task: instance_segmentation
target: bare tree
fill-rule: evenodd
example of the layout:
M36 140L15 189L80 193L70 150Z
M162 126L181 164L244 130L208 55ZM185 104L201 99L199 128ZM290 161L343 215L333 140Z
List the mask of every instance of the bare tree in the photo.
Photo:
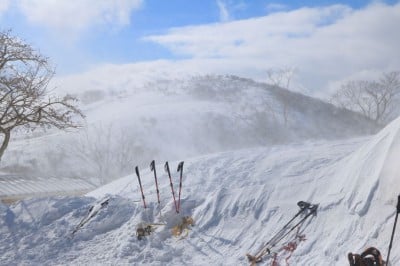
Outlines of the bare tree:
M146 158L147 154L155 154L155 150L146 150L146 153L139 140L132 130L125 128L114 127L112 123L104 125L100 124L85 127L85 131L80 131L69 147L69 156L78 158L82 161L86 171L86 174L96 176L101 184L105 184L132 171L132 161L139 161L138 157L145 160L150 158Z
M331 102L339 107L362 113L365 116L379 124L386 124L392 117L393 112L395 109L394 99L400 92L400 72L392 72L388 73L384 73L378 81L366 81L364 80L350 81L342 85L340 89L335 92L331 98Z
M289 90L292 79L296 71L296 69L292 67L286 67L282 68L271 68L267 70L267 73L268 81L271 85L288 90ZM282 113L284 125L287 126L288 122L288 103L284 100L286 99L282 99L281 103L282 107Z
M54 75L54 71L50 64L48 59L36 51L29 45L20 40L16 37L12 36L10 31L0 32L0 132L4 137L0 149L0 160L8 146L12 131L17 128L22 127L32 130L38 127L65 129L78 127L78 125L74 120L75 116L83 117L82 113L76 106L76 99L71 96L58 97L49 93L48 88L49 82Z

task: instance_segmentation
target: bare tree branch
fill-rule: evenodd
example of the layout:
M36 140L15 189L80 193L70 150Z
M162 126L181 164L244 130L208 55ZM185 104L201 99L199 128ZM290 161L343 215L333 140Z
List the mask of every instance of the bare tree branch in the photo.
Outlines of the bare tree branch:
M267 70L267 75L269 83L274 86L288 90L290 89L290 84L294 75L296 72L296 68L290 67L285 67L283 68L271 68ZM288 115L289 109L287 102L283 98L281 102L282 108L282 112L283 122L286 127L288 125L289 113Z
M54 75L54 71L50 64L48 59L37 52L29 45L11 35L10 31L0 32L0 131L4 136L3 142L0 148L0 160L7 147L10 137L11 131L19 127L25 127L32 130L38 127L47 128L54 127L60 129L75 128L79 126L76 120L77 117L83 118L83 114L76 105L76 99L70 96L60 97L50 96L48 92L48 86L51 79Z
M392 72L388 73L383 73L383 74L379 81L368 81L362 80L354 81L350 81L342 85L340 89L335 92L331 99L332 103L340 107L359 112L378 123L383 125L389 122L392 118L391 116L395 108L394 99L400 92L400 72Z

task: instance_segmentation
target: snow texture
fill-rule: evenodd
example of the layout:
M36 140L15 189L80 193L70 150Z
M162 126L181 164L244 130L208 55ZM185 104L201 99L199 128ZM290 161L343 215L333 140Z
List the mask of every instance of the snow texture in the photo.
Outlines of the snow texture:
M394 220L396 201L399 191L400 117L375 136L338 141L309 141L305 143L247 149L201 156L185 161L181 208L181 214L175 214L168 178L163 170L163 161L156 165L159 175L159 184L162 203L158 206L153 174L147 164L140 165L141 173L148 209L143 208L137 177L133 174L117 180L90 193L85 197L46 198L26 200L10 206L0 205L0 265L7 265L220 265L248 265L245 253L255 253L261 245L270 239L298 210L296 203L301 200L319 204L318 214L306 223L301 230L307 239L298 245L288 262L292 265L347 265L347 252L359 253L367 247L375 246L386 256ZM172 236L170 230L185 214L194 218L195 224L186 238L180 239ZM72 237L71 232L87 214L90 207L106 197L110 197L108 206L103 208ZM140 241L134 235L139 225L160 222L151 235ZM392 265L400 265L400 236L396 234L391 259ZM170 162L175 189L178 185L177 162ZM282 250L277 256L281 265L285 265L286 256ZM260 265L270 265L272 260L267 258Z

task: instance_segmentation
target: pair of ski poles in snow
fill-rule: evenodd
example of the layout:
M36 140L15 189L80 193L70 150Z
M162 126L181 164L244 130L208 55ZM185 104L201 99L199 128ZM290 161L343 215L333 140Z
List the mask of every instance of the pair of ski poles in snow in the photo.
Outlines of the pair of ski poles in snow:
M176 200L175 193L173 185L172 178L168 162L168 160L163 167L168 175L170 181L170 185L173 197L175 209L178 214L180 210L180 203L182 186L183 172L183 166L184 162L183 161L178 164L177 170L180 174L179 190L178 199L178 203ZM154 173L155 182L158 201L158 204L160 204L160 196L158 184L157 174L156 172L155 161L153 160L150 165L150 168ZM147 208L143 188L141 181L138 165L137 167L136 165L135 169L139 184L141 192L144 208Z

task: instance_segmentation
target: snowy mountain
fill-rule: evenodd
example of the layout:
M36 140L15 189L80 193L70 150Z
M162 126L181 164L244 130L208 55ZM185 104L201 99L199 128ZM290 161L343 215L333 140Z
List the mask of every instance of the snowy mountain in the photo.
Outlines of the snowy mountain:
M162 161L157 166L162 206L157 205L157 198L153 175L149 168L141 168L142 181L149 208L145 210L142 205L137 179L133 174L127 176L89 193L87 197L51 198L26 200L11 206L0 205L0 264L45 265L65 264L74 265L103 265L107 264L154 265L249 265L245 253L254 253L276 233L298 210L296 203L300 200L318 204L317 216L304 223L300 233L304 235L303 241L299 242L287 262L291 265L347 265L347 252L359 253L368 246L375 246L386 256L394 219L399 185L398 174L398 160L400 153L400 117L376 135L371 137L326 141L309 141L303 144L292 144L239 150L195 157L185 162L180 215L175 213L169 181L163 170ZM172 236L171 229L185 215L191 216L195 222L187 237L180 239ZM71 233L86 215L91 206L106 196L110 198L108 205L100 209L93 218L71 237ZM150 235L139 241L135 235L136 228L143 223L160 223ZM285 260L289 256L283 248L294 236L291 234L275 248L280 265L285 265ZM392 265L400 265L400 238L396 234L391 259ZM170 162L175 189L178 185L177 162ZM271 265L272 258L267 258L259 265Z
M27 139L22 136L12 142L2 162L2 171L28 175L78 177L104 183L132 172L134 165L143 165L154 159L163 161L176 160L200 155L232 150L297 142L314 139L336 139L369 134L377 129L375 125L358 114L338 109L331 105L303 95L250 80L233 76L203 76L184 79L162 80L150 80L136 79L132 73L115 74L119 77L111 81L98 78L79 81L80 87L75 88L75 93L84 103L83 109L87 116L85 128L78 132L61 133L57 132L42 133L33 138Z

